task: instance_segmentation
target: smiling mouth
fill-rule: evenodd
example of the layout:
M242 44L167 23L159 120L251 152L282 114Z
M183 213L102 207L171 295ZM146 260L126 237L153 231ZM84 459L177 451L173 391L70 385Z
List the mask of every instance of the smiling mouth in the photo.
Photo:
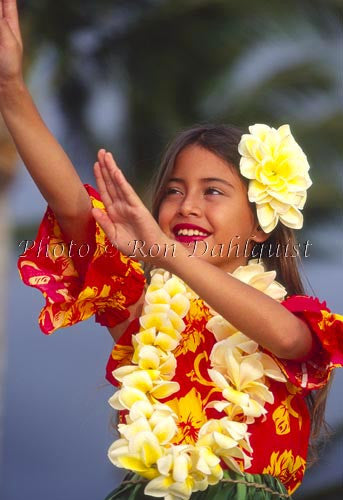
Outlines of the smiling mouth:
M180 242L181 243L186 243L188 244L196 241L200 241L204 240L207 236L189 236L182 235L178 236L175 236L176 241Z
M181 225L177 225L173 228L173 232L176 240L182 243L189 243L195 241L199 241L203 240L208 237L211 233L197 226L189 225L183 225L179 224Z

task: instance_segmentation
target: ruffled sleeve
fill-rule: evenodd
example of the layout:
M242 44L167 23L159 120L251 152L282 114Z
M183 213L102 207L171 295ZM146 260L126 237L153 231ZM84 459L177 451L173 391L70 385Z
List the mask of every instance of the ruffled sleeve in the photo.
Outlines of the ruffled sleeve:
M47 334L53 333L56 329L73 325L94 315L96 321L102 325L112 327L128 318L129 314L127 307L137 301L141 295L145 284L144 274L140 264L120 253L108 240L98 224L94 224L92 233L82 247L76 249L64 240L61 230L51 209L48 207L39 228L36 240L30 243L26 252L19 257L18 266L20 276L24 283L41 291L45 298L46 302L39 316L39 324L42 331ZM105 209L97 192L91 187L86 185L93 207Z
M305 296L299 296L295 295L288 298L281 304L301 319L306 322L312 333L313 337L313 344L311 352L304 358L300 360L285 360L274 357L287 378L293 384L303 389L312 390L320 389L328 382L331 372L334 368L343 366L343 316L331 312L327 307L325 302L320 302L317 298Z

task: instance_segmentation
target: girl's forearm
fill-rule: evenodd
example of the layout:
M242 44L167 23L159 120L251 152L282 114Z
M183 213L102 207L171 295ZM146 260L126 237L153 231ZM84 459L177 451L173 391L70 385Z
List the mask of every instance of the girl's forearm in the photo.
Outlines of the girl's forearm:
M189 251L177 243L175 255L164 257L160 265L181 278L206 302L215 310L240 331L279 357L287 359L295 359L303 357L310 351L312 344L311 332L306 325L275 300L256 289L244 283L208 262L202 260L196 257L188 257Z
M42 119L23 81L19 78L9 84L0 86L0 107L2 115L9 131L16 145L18 152L41 193L54 212L66 236L81 241L86 235L86 230L91 220L91 204L87 193L73 165L61 146L49 130Z

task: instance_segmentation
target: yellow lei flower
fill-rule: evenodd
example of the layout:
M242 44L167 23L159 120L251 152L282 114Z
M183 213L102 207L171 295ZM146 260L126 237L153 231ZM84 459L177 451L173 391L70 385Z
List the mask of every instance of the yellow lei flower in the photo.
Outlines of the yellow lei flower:
M175 374L176 362L174 354L186 326L183 320L190 308L190 298L197 297L179 278L161 269L152 271L151 282L146 292L139 332L132 337L133 355L131 364L122 366L113 371L113 376L121 383L121 387L109 400L110 405L117 410L127 410L126 423L119 424L118 429L120 436L109 448L108 457L114 465L133 471L149 480L145 489L145 494L172 500L188 500L193 492L205 490L210 485L218 483L223 478L223 470L220 464L221 460L230 468L240 473L250 467L252 450L249 441L248 425L256 418L266 413L265 402L273 402L273 396L265 383L267 377L285 382L285 378L272 358L258 350L258 345L240 332L212 310L215 315L207 322L207 327L220 340L214 345L210 358L212 367L208 373L217 387L222 390L223 400L213 402L207 405L226 415L220 419L211 419L201 424L196 443L176 444L178 433L177 416L171 407L158 401L179 391L179 384L172 380ZM233 275L280 301L285 294L285 289L274 281L275 272L264 272L263 265L251 260L248 266L238 268Z
M249 201L256 203L258 220L262 229L267 233L271 232L280 220L283 224L291 228L298 229L303 226L303 217L300 211L304 206L308 189L312 183L308 173L309 165L306 156L291 134L289 125L283 125L276 129L263 124L256 124L249 127L250 134L244 134L238 146L238 150L242 157L240 161L240 170L242 175L250 180L248 192Z

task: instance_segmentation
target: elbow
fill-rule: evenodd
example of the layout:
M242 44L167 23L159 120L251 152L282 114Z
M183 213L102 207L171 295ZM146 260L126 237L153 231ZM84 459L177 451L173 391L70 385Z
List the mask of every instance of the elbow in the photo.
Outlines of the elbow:
M300 358L304 356L303 350L300 347L295 341L295 340L291 338L287 338L282 341L278 347L278 352L275 353L278 358L291 360Z
M279 345L277 350L279 351L274 353L279 357L283 359L294 360L298 360L304 358L308 355L311 350L312 346L312 335L310 330L306 324L302 321L296 318L297 320L296 325L286 331L281 335Z

